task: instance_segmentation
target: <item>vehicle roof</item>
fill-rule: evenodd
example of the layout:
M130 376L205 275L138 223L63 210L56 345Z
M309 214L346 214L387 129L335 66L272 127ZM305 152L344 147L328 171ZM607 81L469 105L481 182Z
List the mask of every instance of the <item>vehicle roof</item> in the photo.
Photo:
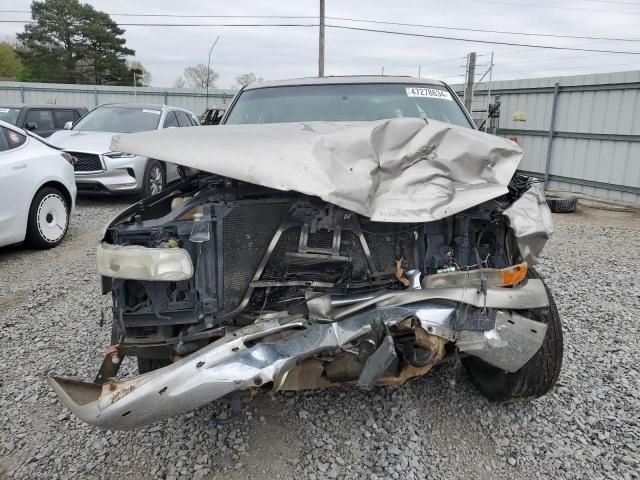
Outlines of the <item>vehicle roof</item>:
M187 109L164 104L144 103L139 103L126 102L122 103L106 103L100 104L97 108L108 106L112 107L131 108L137 108L159 110L181 110L186 112L193 113Z
M442 81L433 79L410 77L412 76L391 76L369 75L364 75L360 76L337 76L315 77L299 78L261 82L248 85L245 90L274 87L289 86L318 85L347 84L369 84L373 83L382 84L402 84L409 83L414 84L445 85Z
M30 108L37 108L60 109L80 109L87 110L87 108L83 106L68 105L58 104L33 104L16 103L12 104L0 104L0 108L6 108L19 109L27 107Z

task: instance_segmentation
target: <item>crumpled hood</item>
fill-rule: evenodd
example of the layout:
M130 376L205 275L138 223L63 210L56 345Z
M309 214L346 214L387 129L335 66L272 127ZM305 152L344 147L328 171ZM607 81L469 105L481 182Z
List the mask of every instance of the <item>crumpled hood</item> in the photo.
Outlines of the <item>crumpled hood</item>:
M524 154L516 144L508 140L474 130L436 121L413 118L401 118L348 125L324 122L253 125L234 125L173 129L114 136L110 150L146 156L255 184L285 191L291 190L314 196L377 221L392 222L426 222L441 219L506 193L508 184Z
M66 130L61 130L54 133L48 137L48 141L64 150L88 152L100 154L105 153L110 151L110 146L113 136L118 134L111 132L79 131Z

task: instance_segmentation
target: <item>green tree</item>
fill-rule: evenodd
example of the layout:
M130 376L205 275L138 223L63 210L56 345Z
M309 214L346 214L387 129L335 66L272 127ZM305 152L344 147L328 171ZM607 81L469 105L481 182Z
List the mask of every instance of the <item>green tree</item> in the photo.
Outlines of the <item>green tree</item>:
M77 0L44 0L32 2L31 11L35 23L27 24L24 31L16 36L22 47L19 51L32 81L70 83L113 84L117 85L130 84L128 80L132 76L125 57L134 55L134 51L125 46L126 40L121 36L125 33L106 13L96 10L90 5L81 3Z
M145 87L150 86L152 78L151 72L147 70L141 62L137 61L132 61L127 63L129 70L131 78L131 82L129 84L133 85L134 81L136 86Z
M13 46L7 42L0 42L0 80L16 80L22 74L23 66Z

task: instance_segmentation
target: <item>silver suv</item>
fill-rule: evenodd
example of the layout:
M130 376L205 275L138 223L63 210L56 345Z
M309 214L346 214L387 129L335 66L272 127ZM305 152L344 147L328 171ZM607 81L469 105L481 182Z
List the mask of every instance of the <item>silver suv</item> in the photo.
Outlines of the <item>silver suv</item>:
M54 133L50 138L51 142L59 146L77 159L75 166L76 181L79 192L136 193L142 198L161 192L168 183L180 177L176 165L150 158L110 150L111 139L114 134L139 132L166 128L199 126L199 122L194 114L186 109L156 104L126 103L117 104L102 104L81 118L75 125L65 124L65 130Z

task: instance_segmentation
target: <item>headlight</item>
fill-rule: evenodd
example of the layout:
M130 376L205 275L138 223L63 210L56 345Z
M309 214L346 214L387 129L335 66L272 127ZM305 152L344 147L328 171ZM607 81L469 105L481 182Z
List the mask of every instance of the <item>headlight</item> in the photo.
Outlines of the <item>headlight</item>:
M422 283L422 287L426 289L431 288L450 288L467 287L478 288L482 286L482 276L486 281L486 287L502 287L516 285L525 279L528 271L528 264L524 262L506 268L500 269L488 268L441 273L425 276Z
M116 159L125 158L132 158L136 156L137 155L121 152L116 151L112 152L109 152L102 154L107 157Z
M98 272L102 275L115 278L151 281L176 281L187 280L193 276L193 266L188 252L181 248L149 248L141 246L123 246L100 243L97 249L97 262Z
M64 159L69 163L72 165L74 165L77 163L77 159L70 154L66 152L62 152L61 154Z

